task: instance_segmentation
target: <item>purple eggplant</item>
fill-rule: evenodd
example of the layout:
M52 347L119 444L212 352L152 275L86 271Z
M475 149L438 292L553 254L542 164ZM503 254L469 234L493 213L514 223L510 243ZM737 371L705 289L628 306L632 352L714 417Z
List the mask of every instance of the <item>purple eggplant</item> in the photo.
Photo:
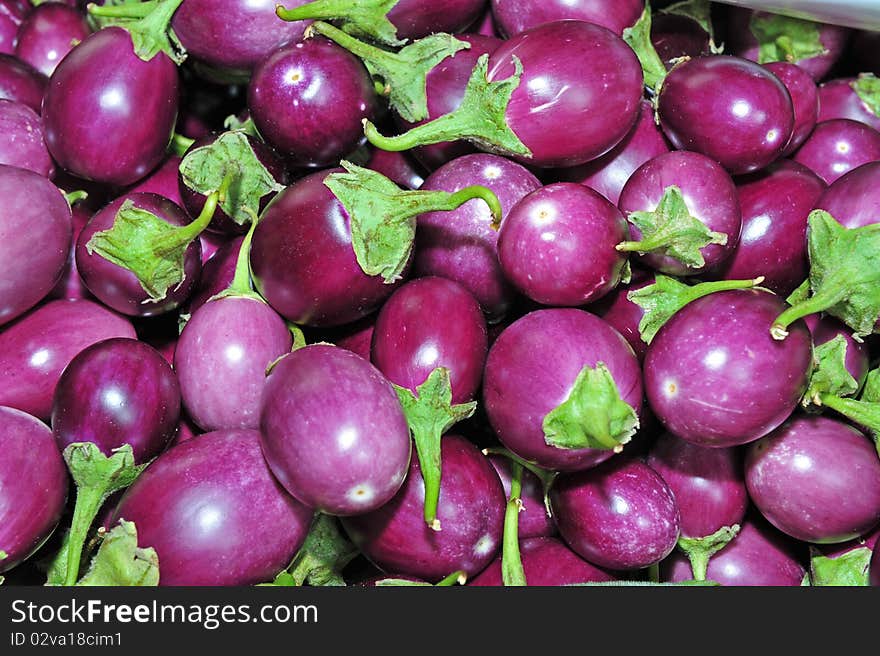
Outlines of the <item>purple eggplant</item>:
M50 417L54 391L63 370L78 353L92 344L114 337L136 338L136 333L129 321L104 307L87 300L66 301L60 300L47 303L0 331L0 404L20 409L45 421Z
M640 269L633 269L631 282L622 284L594 305L590 306L589 310L602 318L623 336L633 349L640 361L644 358L647 347L647 343L641 337L639 325L644 315L644 309L629 299L627 294L656 283L653 273Z
M181 157L171 154L153 171L134 186L127 190L127 193L151 193L161 195L181 207L185 207L178 182ZM198 216L197 212L191 216Z
M492 0L492 11L498 26L503 33L510 37L542 24L565 19L585 21L600 25L620 35L624 29L633 25L642 13L645 4L642 0Z
M496 245L499 233L492 228L490 215L482 203L471 202L454 211L426 213L419 217L416 235L416 249L413 265L413 275L418 276L436 275L454 280L462 284L477 299L491 324L501 320L511 307L515 294L511 286L505 279L498 260ZM454 192L473 184L481 184L491 189L500 201L505 218L512 207L527 194L539 188L541 184L537 178L523 166L499 156L484 154L462 156L439 168L426 179L421 189Z
M632 130L618 145L605 155L589 163L576 167L561 169L556 173L561 180L580 183L599 192L615 205L618 203L622 189L630 177L638 167L657 156L669 152L670 148L654 119L653 109L649 101L642 101L638 120Z
M72 225L70 208L61 192L44 176L29 170L0 164L0 195L3 199L0 216L0 259L3 263L4 272L0 280L0 326L20 316L48 295L61 277L65 269L71 246Z
M0 54L0 98L20 102L28 106L36 112L40 114L44 92L47 84L47 78L30 66L10 55Z
M367 360L371 360L371 348L373 335L375 328L376 316L373 315L340 327L334 331L327 341L352 352Z
M545 502L544 486L538 476L524 467L521 476L521 484L520 499L521 507L518 518L518 534L521 541L530 538L548 537L556 534L556 527L548 513ZM500 478L504 487L505 497L510 498L512 471L512 462L510 458L499 454L492 454L488 457Z
M86 38L91 32L84 16L76 8L57 2L48 2L35 7L24 20L18 31L15 52L16 56L47 76L51 76L59 63L72 49Z
M169 450L152 463L127 491L117 507L114 520L123 519L135 522L139 546L155 548L159 560L160 585L241 586L270 581L287 566L306 538L314 512L288 495L273 477L261 454L259 432L251 430L226 430L197 436Z
M680 533L680 515L673 492L658 473L638 460L616 459L588 471L561 474L554 482L550 495L551 505L561 536L573 551L596 565L616 570L636 570L658 563L674 549Z
M658 108L662 129L676 148L695 151L711 157L734 175L761 170L781 156L791 138L794 125L794 113L791 98L784 84L767 69L747 60L729 56L710 56L692 59L677 65L665 78L659 97Z
M864 164L880 160L880 132L862 123L848 119L833 119L817 124L811 135L794 155L793 159L812 170L829 185L848 172Z
M47 149L43 134L42 124L39 115L27 106L21 103L8 100L0 100L0 163L30 170L48 178L53 175L54 165Z
M227 289L234 280L239 255L245 236L238 236L219 246L211 257L204 261L198 287L190 298L187 304L187 310L189 314L193 314L211 298ZM203 261L204 259L204 244L203 246Z
M369 362L346 350L327 345L311 345L295 351L274 365L265 384L260 412L263 452L274 474L289 492L304 503L330 514L349 515L374 511L393 498L404 482L410 457L411 447L408 425L393 387Z
M276 51L256 68L248 88L248 107L257 129L269 144L288 157L294 165L315 167L331 165L350 153L363 141L363 119L374 120L378 108L374 85L368 72L359 59L341 47L322 37L314 37Z
M18 29L27 16L34 9L29 0L2 0L0 3L0 52L7 54L13 54L16 45Z
M127 208L151 213L160 221L174 227L190 225L190 219L182 209L167 198L151 193L130 193L119 197L94 215L81 233L76 246L76 263L80 275L92 294L112 309L127 315L145 317L159 315L174 309L187 300L197 284L201 269L201 248L198 240L191 241L185 249L183 259L183 279L178 285L169 287L164 298L155 298L144 286L134 272L114 262L96 249L93 240L96 235L110 231L118 222L118 214Z
M741 212L733 181L721 166L704 155L695 152L677 151L657 156L639 167L628 180L621 193L618 206L630 222L630 240L618 246L623 250L641 253L640 262L664 273L681 276L696 275L721 264L737 247L741 230Z
M764 277L763 285L781 295L789 295L808 275L807 245L807 218L826 186L820 178L807 168L790 160L781 160L763 171L737 180L737 194L743 217L743 226L739 244L729 259L722 264L711 276L731 280Z
M130 34L120 27L107 27L90 35L66 57L53 74L44 96L42 112L49 151L58 164L79 177L107 184L123 186L131 184L148 174L165 156L174 126L178 105L178 74L174 61L161 52L147 62L134 53Z
M836 180L819 198L816 207L826 211L845 228L853 229L880 222L880 162L871 162L858 167Z
M503 444L517 455L546 469L568 471L590 468L614 455L633 434L642 402L642 380L637 358L626 340L607 323L595 316L577 309L546 309L533 312L518 320L505 329L491 347L485 368L483 393L485 409L492 427ZM589 393L592 377L601 375L602 399L615 399L602 420L584 406L584 414L574 421L584 424L587 435L572 436L557 426L555 419L564 417L567 410L579 407L578 398ZM612 412L617 419L608 424Z
M442 521L442 532L433 531L424 521L424 488L418 458L414 453L403 487L391 501L373 512L341 519L345 530L362 553L382 570L437 581L458 569L472 576L481 571L493 560L501 545L505 500L501 481L489 461L469 442L460 436L446 435L441 441L441 455L443 470L437 517Z
M709 295L690 303L673 316L659 331L648 348L644 362L645 389L651 407L665 427L676 436L702 446L725 447L751 442L767 434L785 421L803 396L812 370L812 340L806 324L801 321L794 323L787 339L779 342L770 336L769 327L786 306L783 300L768 292L756 290L732 290Z
M795 552L795 543L761 520L749 519L743 525L735 538L712 557L708 564L707 579L725 586L800 586L806 572ZM676 552L661 564L661 579L670 582L679 582L693 579L693 572L686 556L680 552Z
M94 299L80 277L76 268L75 251L75 245L80 233L90 219L94 210L88 203L79 202L74 204L71 211L72 217L72 239L66 266L59 281L46 298L52 300L62 299L66 300L87 299Z
M424 182L424 175L419 166L412 162L405 153L385 151L370 146L370 153L365 167L377 171L405 189L416 190L420 188Z
M665 13L661 12L652 14L650 37L652 44L660 59L669 71L680 59L686 57L693 58L711 54L712 46L710 35L697 19L686 15L674 13Z
M835 119L848 119L862 122L876 130L880 131L880 116L876 107L868 104L869 96L867 87L873 80L867 76L862 76L858 78L843 78L831 80L819 86L818 90L819 100L819 108L818 121L825 121Z
M61 451L73 442L94 442L108 458L114 449L130 444L137 463L147 462L163 450L176 432L180 410L180 386L170 366L157 351L143 342L124 338L114 338L97 343L80 352L65 369L56 387L53 402L51 425Z
M19 410L0 406L0 501L0 550L6 554L0 562L0 573L10 570L33 554L52 534L65 509L68 487L67 469L49 428L37 419Z
M373 364L394 384L415 391L435 368L444 367L449 370L453 404L471 401L480 387L487 349L486 323L478 303L464 287L453 281L437 277L426 277L409 282L396 291L385 303L377 316L370 353ZM425 314L425 308L431 308L430 314Z
M528 586L563 586L584 583L615 581L614 576L584 560L558 539L551 537L534 537L520 540L520 557ZM467 584L474 586L489 586L498 587L503 585L501 558L498 558L477 576Z
M629 257L615 248L629 237L627 223L620 211L598 192L577 183L561 182L540 188L521 199L509 212L500 229L497 245L499 259L504 276L523 294L534 301L548 306L580 306L600 299L619 284Z
M782 155L787 156L794 152L809 136L819 119L819 93L816 84L810 76L803 68L788 62L773 62L763 65L783 82L791 97L794 116L794 123L791 137Z
M837 543L852 539L869 531L880 522L880 461L873 445L862 433L840 421L820 416L796 416L772 433L750 446L745 463L746 482L750 497L761 512L776 528L802 541L818 543Z

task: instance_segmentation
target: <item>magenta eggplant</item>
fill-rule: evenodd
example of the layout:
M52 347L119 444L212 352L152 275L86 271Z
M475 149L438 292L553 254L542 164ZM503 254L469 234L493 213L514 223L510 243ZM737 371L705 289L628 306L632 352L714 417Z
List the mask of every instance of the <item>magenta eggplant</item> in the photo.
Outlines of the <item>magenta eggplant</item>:
M170 154L160 165L138 183L127 190L128 193L153 193L164 197L183 207L183 200L180 193L178 181L181 156ZM198 212L193 215L198 216Z
M653 411L668 430L679 437L703 446L724 447L748 443L765 435L783 423L795 408L805 391L812 368L812 340L805 322L794 323L788 338L783 341L774 340L768 331L774 320L787 306L783 300L769 292L757 290L735 290L715 293L688 304L662 327L648 348L644 362L644 378L647 397Z
M81 351L64 370L55 390L51 421L53 433L61 451L73 442L94 442L107 457L116 449L126 444L131 445L136 463L148 462L164 449L176 432L180 411L180 386L174 372L161 354L144 342L127 338L114 338L99 342Z
M71 211L59 189L44 176L29 170L0 164L0 196L4 200L0 209L0 260L3 264L3 274L0 278L0 326L8 323L33 307L50 293L64 272L71 246L72 228Z
M50 300L63 299L67 300L86 299L93 299L92 295L81 279L76 268L75 253L75 245L80 233L92 216L94 210L86 203L80 202L73 205L71 212L72 220L72 227L71 244L66 265L62 274L61 278L46 299Z
M39 115L26 105L8 100L0 100L0 164L8 165L30 170L50 179L54 171L54 165L47 149L43 134L42 124Z
M314 512L288 495L273 477L261 453L259 432L251 430L225 430L196 436L164 453L145 470L128 490L117 507L113 521L124 519L136 523L139 546L155 548L159 561L161 586L210 586L251 585L270 581L287 566L304 541Z
M233 281L239 253L245 236L239 236L232 239L218 247L216 251L204 262L199 281L199 286L188 300L187 307L188 313L192 315L214 296L226 290ZM203 247L203 261L204 259L204 245Z
M598 302L590 306L589 310L602 318L623 336L633 349L639 360L643 360L648 344L642 339L639 328L640 323L644 315L644 308L628 299L628 293L656 283L654 274L646 270L633 268L632 278L629 284L622 284Z
M26 105L38 113L41 113L42 102L44 91L47 84L47 78L27 64L12 56L0 53L0 98L20 102Z
M819 118L819 91L811 76L801 67L788 62L773 62L763 65L783 82L791 97L794 116L794 123L791 137L782 155L787 156L794 152L807 139L819 120L824 120Z
M5 552L6 558L0 561L0 573L11 569L34 553L52 534L65 509L68 487L67 469L49 428L37 419L22 411L0 405L0 551Z
M554 482L550 495L551 505L561 536L574 552L596 565L616 570L636 570L658 563L674 549L680 533L679 511L672 490L654 470L638 460L616 459L588 471L561 474Z
M845 228L856 228L877 223L880 219L880 162L871 162L858 167L845 174L828 187L817 202L816 207L826 211Z
M693 58L711 54L710 36L698 21L688 16L672 13L654 13L651 18L651 42L664 65L669 70L684 57Z
M72 49L86 38L91 32L84 16L75 8L59 2L48 2L35 7L28 15L18 30L15 52L16 56L47 76L51 76L59 63Z
M864 123L876 130L880 131L880 117L858 94L853 85L857 82L857 78L840 78L826 82L818 87L819 105L818 121L825 121L835 119L850 119Z
M794 160L809 168L829 185L848 172L862 165L880 160L880 132L863 123L847 119L833 119L817 124L811 135L793 156Z
M478 19L485 5L485 0L445 0L442 4L423 0L398 0L387 14L388 20L396 27L398 39L415 40L436 32L460 32L472 24Z
M540 479L532 472L527 469L523 468L521 475L521 507L518 517L518 533L520 540L553 536L557 533L555 525L546 508L543 485ZM488 458L502 482L504 488L505 496L509 498L511 486L512 464L511 459L503 455L491 454Z
M454 435L443 436L441 444L442 477L437 517L442 522L442 530L437 532L427 526L424 517L424 487L417 456L414 452L404 486L391 501L373 512L342 519L342 523L350 538L366 557L382 570L437 581L460 569L471 577L483 570L495 557L501 545L505 498L501 482L492 465L467 439Z
M13 54L16 43L18 30L21 24L33 8L28 0L3 0L0 3L0 52L7 54Z
M817 543L837 543L852 539L869 531L880 522L880 465L875 448L866 436L843 422L820 416L795 416L774 432L750 446L745 463L746 482L750 497L761 512L775 527L798 540Z
M620 35L624 29L633 25L644 10L644 0L492 0L492 10L500 30L509 37L542 24L565 19L585 21L600 25Z
M365 166L384 175L403 188L414 190L418 190L424 182L424 175L420 167L409 158L407 154L398 152L381 150L370 146L369 157Z

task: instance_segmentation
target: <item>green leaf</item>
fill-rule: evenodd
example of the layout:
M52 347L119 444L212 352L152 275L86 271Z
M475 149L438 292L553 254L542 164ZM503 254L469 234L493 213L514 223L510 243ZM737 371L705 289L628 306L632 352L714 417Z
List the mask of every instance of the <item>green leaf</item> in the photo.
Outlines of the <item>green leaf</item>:
M645 85L656 95L667 74L666 67L656 50L651 40L651 27L652 23L650 3L646 3L645 8L640 17L634 25L623 30L622 38L633 50L641 63Z
M304 544L295 557L292 564L286 571L292 585L327 586L346 586L341 570L358 554L357 550L340 529L336 518L319 513L316 517Z
M851 85L855 92L871 113L880 118L880 79L871 73L862 73L858 77Z
M682 16L693 20L698 23L703 30L709 35L711 44L714 45L714 30L711 18L711 9L712 5L709 0L685 0L671 5L660 10L658 13Z
M477 185L452 193L440 191L404 191L388 178L373 170L357 166L347 161L341 161L346 173L332 173L323 181L344 207L350 218L352 244L359 266L368 276L381 275L386 283L392 283L400 279L412 252L418 215L432 211L453 210L469 200L478 197L487 203L495 220L500 221L501 208L497 198L488 188Z
M436 516L439 497L442 472L441 467L441 436L455 424L472 416L476 408L476 402L453 405L449 370L441 366L432 371L424 382L416 388L415 394L409 389L394 385L415 443L425 490L425 500L424 515L426 523L435 530L441 530L440 522Z
M90 4L88 10L92 20L99 28L115 25L124 28L130 33L135 53L145 61L149 61L162 51L177 64L182 64L186 58L186 51L171 26L173 16L183 0L151 0L147 2L135 2L109 3L104 6Z
M356 37L371 40L389 46L400 46L406 42L397 37L396 27L388 20L387 14L400 0L317 0L288 10L279 5L276 9L277 16L286 21L308 20L335 21L343 31Z
M750 21L750 30L758 42L759 48L758 62L762 64L780 61L795 63L825 54L827 50L820 40L819 24L811 21L771 13L754 12Z
M506 110L513 92L519 85L523 69L520 59L512 56L515 72L504 80L488 81L488 55L484 54L478 59L467 85L462 102L456 110L415 127L403 134L393 137L382 136L371 121L365 121L365 136L374 146L387 151L405 151L419 146L451 141L468 140L483 150L506 156L532 157L531 152L507 124Z
M239 225L250 224L260 211L260 202L268 194L282 190L284 186L278 183L256 155L245 131L227 131L210 144L191 151L182 159L179 169L183 180L187 187L201 194L207 195L221 187L226 177L232 175L224 199L219 203L223 211Z
M709 562L712 556L725 547L736 537L740 530L740 525L735 525L723 527L711 535L698 538L680 536L676 545L689 557L695 581L705 581Z
M689 285L668 276L657 274L653 284L628 292L627 297L630 301L640 306L644 311L639 327L641 339L649 345L659 330L674 314L693 301L716 292L735 289L749 289L761 284L763 277L752 280L726 280Z
M158 556L153 548L138 548L137 531L134 522L120 520L119 524L105 534L97 553L92 561L88 572L76 585L81 586L157 586L160 578Z
M625 241L617 246L618 250L644 253L657 253L672 257L688 267L698 269L706 265L700 249L711 244L726 245L729 235L709 230L703 222L691 215L681 191L677 186L671 185L664 190L664 194L654 211L639 211L630 213L628 220L640 230L641 236L640 241Z
M528 586L522 563L519 545L518 518L519 513L522 509L521 492L523 467L514 460L511 475L511 490L505 511L503 530L502 557L502 579L504 586Z
M252 118L249 116L243 121L239 120L238 116L233 114L228 116L224 120L223 125L226 130L231 131L242 132L256 139L262 140L262 138L257 130Z
M428 118L426 79L431 70L441 62L461 50L470 48L470 44L446 33L437 33L416 41L395 53L365 43L326 23L316 22L311 26L311 30L331 39L360 58L372 76L381 80L391 108L406 121L414 123Z
M824 210L814 210L809 216L808 251L810 263L809 285L813 295L786 310L772 325L771 333L775 339L784 339L787 335L787 327L796 320L811 314L824 311L840 319L853 329L857 338L872 334L880 312L880 223L851 229L845 228Z
M812 586L869 586L869 567L873 551L866 547L859 547L835 558L824 557L816 548L811 548L811 557L810 578Z
M868 373L859 400L845 398L832 394L822 394L820 399L822 404L856 423L871 434L875 441L877 450L880 456L880 369L874 369Z
M814 348L813 355L814 366L808 389L803 398L802 405L806 407L812 404L821 405L823 396L830 395L841 397L854 395L858 390L858 383L847 370L846 363L847 341L843 335L837 335L833 339Z
M873 369L867 374L863 389L860 398L862 402L880 403L880 369Z
M569 449L591 448L598 449L609 449L619 453L639 428L639 420L635 410L621 398L618 388L607 366L599 361L595 367L584 366L575 381L568 398L544 417L542 426L547 444L558 448Z

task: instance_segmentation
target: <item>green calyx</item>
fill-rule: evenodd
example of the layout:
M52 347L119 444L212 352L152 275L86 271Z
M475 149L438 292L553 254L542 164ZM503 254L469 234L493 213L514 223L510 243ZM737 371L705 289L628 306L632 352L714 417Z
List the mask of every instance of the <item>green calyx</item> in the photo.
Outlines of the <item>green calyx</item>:
M453 405L449 370L441 366L432 371L424 382L416 388L415 394L409 389L394 385L409 426L417 452L425 490L424 519L428 526L437 531L442 529L437 513L442 472L441 453L441 437L455 424L472 416L476 408L476 402Z
M103 533L103 529L98 530L102 535L101 543L96 554L92 560L87 572L75 585L80 586L158 586L160 576L158 556L153 548L142 548L138 546L137 530L134 523L123 519L109 532Z
M280 5L275 8L278 17L288 22L302 20L333 21L337 23L342 31L356 37L371 40L391 47L402 46L405 42L397 37L397 28L387 19L387 14L400 0L315 0L312 2L288 9Z
M381 275L386 283L392 283L400 279L412 252L418 215L433 211L450 211L475 198L483 200L490 208L493 225L501 224L501 204L490 189L477 185L452 193L437 191L405 191L380 173L343 161L342 165L346 172L329 174L324 182L349 214L353 249L361 269L369 276Z
M880 315L880 223L851 229L844 228L825 210L814 210L809 217L808 251L810 262L809 280L788 299L792 305L776 319L770 329L773 339L782 340L788 335L787 328L795 321L808 315L824 311L838 318L852 328L857 339L871 334ZM808 290L813 293L806 297Z
M806 407L813 405L821 406L823 397L833 396L838 397L845 397L855 395L859 388L859 382L855 380L846 368L847 341L843 335L837 335L833 339L814 348L813 355L814 365L808 389L802 400L802 405Z
M651 31L652 21L650 3L646 3L645 9L636 23L632 26L623 30L622 39L631 47L637 56L642 67L645 84L654 95L658 94L661 85L667 74L666 67L656 50L651 40Z
M404 151L420 146L450 141L465 140L472 142L483 150L506 156L531 157L532 153L510 128L506 120L506 110L513 92L519 85L522 74L522 62L516 57L512 57L515 70L511 76L503 80L488 81L488 54L479 58L468 82L462 102L456 110L415 127L402 135L387 137L380 134L374 124L365 120L365 134L369 142L378 148L389 151Z
M172 17L184 0L149 0L145 2L138 2L134 0L123 0L102 5L88 4L88 10L91 20L100 28L111 26L118 26L127 30L131 36L135 53L145 61L149 61L162 51L177 64L182 64L186 58L186 52L171 26Z
M622 451L624 445L628 443L639 427L639 420L635 409L622 399L610 371L604 363L600 362L594 367L584 366L576 379L567 399L545 416L542 425L547 445L564 449L575 449L588 448L612 450L616 453Z
M470 48L470 44L449 34L437 33L416 41L397 52L391 52L363 42L325 22L316 22L310 26L309 30L329 38L361 59L372 76L378 79L392 109L406 121L414 123L428 118L426 79L429 72L442 61L461 50Z
M880 118L880 79L871 73L862 73L858 77L851 85L853 89L867 109L875 116Z
M868 547L859 547L835 558L829 558L822 555L815 547L811 547L811 556L809 578L809 585L819 587L835 586L858 587L869 587L869 568L873 551Z
M845 397L832 393L822 393L817 404L831 409L856 423L869 432L875 441L878 452L880 455L880 369L874 369L868 373L859 399Z
M691 215L681 191L677 186L671 185L665 189L662 197L655 210L632 212L628 217L628 221L638 228L641 234L640 241L626 241L617 245L618 251L661 254L675 259L690 268L699 269L706 265L701 249L711 244L726 245L728 240L728 235L710 230L703 222Z
M317 513L309 533L303 545L297 553L290 567L277 576L271 585L280 586L346 586L342 573L346 565L357 556L358 551L342 532L335 517Z
M819 24L811 21L776 14L755 12L752 16L748 27L758 42L759 47L758 62L762 64L781 61L794 63L826 54L827 50L821 42Z
M711 535L699 538L680 537L677 543L678 548L682 550L688 557L691 564L694 581L705 581L709 562L712 556L730 543L739 532L741 526L735 525L723 527Z
M649 345L663 325L676 313L688 304L700 298L720 291L755 288L763 282L763 276L752 280L726 280L689 285L668 276L657 274L653 284L627 293L627 298L642 308L644 313L639 325L640 334L643 341Z

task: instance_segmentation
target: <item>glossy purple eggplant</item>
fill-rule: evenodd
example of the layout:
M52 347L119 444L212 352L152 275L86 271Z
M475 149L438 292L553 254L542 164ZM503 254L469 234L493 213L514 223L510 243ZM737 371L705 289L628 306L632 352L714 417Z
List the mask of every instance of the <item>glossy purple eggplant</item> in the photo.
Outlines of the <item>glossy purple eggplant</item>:
M207 302L193 313L180 335L174 357L174 367L180 382L184 405L191 419L205 431L236 428L259 428L260 403L268 365L291 350L292 336L283 319L262 301L253 298L231 296Z
M28 106L37 113L41 113L42 99L48 79L30 66L10 55L0 54L0 98L20 102Z
M48 2L35 7L24 20L18 31L15 52L16 56L47 76L51 76L59 63L73 48L84 40L91 32L84 15L75 8L58 2Z
M368 276L358 264L352 244L348 214L335 196L324 184L325 177L334 170L324 170L302 178L279 193L265 210L254 233L250 256L253 278L258 291L278 313L294 323L316 326L333 326L348 323L370 314L391 294L400 283L385 284L381 276Z
M815 348L840 336L846 341L845 367L850 374L857 382L860 388L865 379L869 370L870 356L868 345L863 341L856 341L853 337L853 331L841 321L829 315L818 316L814 314L804 318L810 330Z
M93 298L88 289L82 281L76 268L75 251L75 245L80 233L92 216L93 210L88 203L80 202L74 204L71 211L72 219L72 227L71 244L65 268L59 281L46 298L50 300L62 299L66 300L87 299Z
M810 333L804 322L793 323L788 339L779 342L771 337L769 329L775 319L788 306L782 299L766 291L754 290L735 290L715 293L692 302L677 313L661 328L648 348L644 362L644 379L647 398L657 417L669 431L681 438L702 446L723 447L748 443L765 435L783 423L795 408L805 391L812 368L812 346Z
M367 360L371 360L371 353L372 339L375 328L376 316L369 316L362 319L340 327L332 332L327 341L356 354Z
M64 370L54 393L51 425L60 450L75 442L94 442L106 456L112 455L112 450L127 444L131 446L135 461L141 463L149 461L164 449L176 432L180 411L180 386L172 368L158 352L144 342L126 338L114 338L97 343L81 351Z
M880 523L880 461L875 448L867 437L844 422L821 416L795 416L771 434L750 446L745 463L746 482L750 497L761 512L776 528L799 540L817 543L837 543L852 539L867 532Z
M658 107L662 129L676 148L695 151L711 157L733 174L749 173L762 169L780 157L791 138L794 125L794 113L791 98L784 84L768 70L753 62L730 56L710 56L696 58L680 63L665 78L659 97Z
M421 0L399 0L387 14L388 19L397 29L397 38L415 40L437 32L457 33L468 27L479 17L486 5L486 0L448 0L442 3L428 2Z
M629 237L628 224L619 210L598 192L577 183L561 182L543 187L527 195L512 208L502 223L497 244L499 260L505 277L523 294L534 301L549 306L580 306L600 299L618 285L629 257L615 247Z
M67 469L49 428L37 419L19 410L0 406L0 549L6 556L0 563L0 573L10 570L33 554L52 534L65 509L68 487Z
M787 156L794 152L809 136L819 119L819 91L813 79L803 68L788 62L773 62L763 65L770 71L784 84L790 95L794 116L794 124L791 136L782 156Z
M564 586L582 583L615 581L615 577L581 558L561 541L552 537L535 537L520 540L520 555L526 580L529 586ZM468 584L474 586L503 586L502 562L500 556Z
M712 273L712 277L734 280L764 277L762 285L783 296L787 296L806 279L808 271L807 242L807 218L826 186L820 178L804 166L790 160L781 160L763 171L737 180L737 194L743 217L743 226L739 244L733 254Z
M130 185L146 175L162 161L171 138L178 107L178 74L176 66L166 54L159 53L147 63L134 53L130 34L120 27L108 27L91 34L60 63L47 87L43 102L42 113L49 151L60 166L77 176L102 183L121 186Z
M725 586L800 586L806 572L797 555L794 542L760 520L749 519L744 523L736 537L710 559L707 572L707 579ZM693 572L686 556L677 550L661 564L661 580L668 582L680 582L693 579Z
M20 316L48 295L64 273L71 244L72 225L70 209L62 193L45 177L32 171L7 165L0 165L0 196L3 200L0 210L0 261L3 267L3 274L0 278L0 326Z
M296 165L315 167L331 165L350 153L364 140L363 119L373 120L378 110L377 98L371 76L359 59L341 47L322 37L314 37L276 51L256 68L248 88L248 107L256 127L265 140Z
M172 22L172 27L189 55L213 68L248 73L256 65L281 47L301 38L306 25L301 22L290 23L279 20L275 13L277 0L185 0L175 12ZM285 5L304 4L305 0L295 0Z
M491 424L501 442L515 454L546 469L568 471L590 468L614 455L613 449L583 448L570 449L553 446L545 441L543 422L546 415L569 398L576 379L585 366L595 367L600 361L607 366L623 400L639 413L642 403L642 378L637 358L626 340L602 319L578 309L545 309L530 313L507 327L490 348L484 375L484 406Z
M564 19L571 19L598 24L620 35L624 29L633 25L642 13L645 4L643 0L492 0L492 11L500 31L510 37L529 29L543 24Z
M873 162L863 165L842 176L826 189L815 206L830 213L834 219L846 228L856 228L880 222L880 162Z
M80 351L97 342L114 337L136 338L136 333L129 321L97 303L85 300L68 301L60 300L47 303L0 331L0 404L20 409L45 421L50 417L54 391L63 370Z
M554 173L560 180L580 183L599 192L615 205L618 203L622 189L630 177L637 168L651 159L671 150L654 118L653 109L649 101L642 100L639 117L635 125L627 136L607 154L589 163L580 166L558 170Z
M172 201L180 207L185 207L180 193L178 181L181 157L171 153L156 169L128 190L128 193L152 193L160 195ZM191 216L198 216L197 212Z
M202 434L170 449L151 464L127 491L117 507L114 520L123 519L136 523L139 546L155 548L160 564L160 585L169 586L244 586L270 581L287 566L304 541L310 527L313 511L288 495L273 477L261 453L259 432L251 430L227 430Z
M734 448L709 448L696 445L681 439L669 433L665 433L654 443L645 462L662 477L674 494L681 518L681 536L691 538L698 538L710 536L722 528L742 523L749 503L744 477L741 452Z
M436 367L445 367L449 372L453 404L468 402L474 398L480 385L488 346L485 320L478 302L462 285L448 279L436 277L424 277L406 283L389 298L378 313L370 351L373 364L393 383L415 392Z
M532 472L523 467L521 475L521 490L520 494L521 506L518 517L518 533L520 540L533 538L553 536L557 533L555 524L549 515L545 505L543 485L538 477ZM504 487L505 496L509 498L511 489L512 465L511 459L503 455L493 454L488 457L500 478Z
M658 563L674 549L680 533L680 515L673 492L657 472L639 460L617 459L587 471L561 474L555 481L550 493L551 508L562 538L575 553L597 565L616 570L636 570Z
M328 345L313 345L298 349L274 365L265 384L260 412L263 451L272 471L285 488L303 503L330 514L351 515L373 511L391 500L403 484L410 458L411 446L409 428L396 393L390 383L367 361L349 351Z
M501 545L505 498L501 481L489 461L465 438L454 435L445 435L441 443L442 476L437 517L442 522L442 530L437 532L427 526L424 517L424 487L417 455L413 455L403 487L389 503L370 513L341 519L348 535L365 556L382 570L437 581L460 569L471 577L484 569L495 557Z
M230 240L217 248L216 252L208 259L204 263L199 280L199 285L190 298L187 304L187 310L191 315L214 296L227 289L233 281L238 257L243 241L245 236L240 236Z
M16 45L18 29L28 14L32 11L33 7L28 0L2 0L0 3L0 53L9 54L13 54Z
M418 220L413 271L414 276L434 275L451 279L461 283L479 302L490 323L500 321L511 307L515 294L513 288L504 278L497 255L498 232L491 227L491 215L483 203L471 201L456 210L449 212L434 212L421 215ZM539 188L542 184L532 173L522 166L505 158L487 154L476 154L461 157L439 168L426 179L421 189L454 192L474 184L484 185L495 193L501 204L504 218L508 215L512 207L527 194Z
M30 170L48 178L53 175L54 165L47 149L43 134L42 124L39 115L26 105L11 100L0 100L0 163Z
M184 257L184 277L180 284L169 288L164 299L154 302L133 272L106 259L96 251L89 253L89 242L96 233L112 229L117 213L126 202L130 201L135 208L150 212L173 227L189 224L190 219L181 208L165 197L150 193L130 193L119 197L95 214L80 234L76 247L76 263L80 276L93 295L109 307L126 315L143 317L156 316L175 309L185 302L197 285L201 269L201 246L198 240L192 241L186 249Z
M387 177L400 186L407 189L416 190L420 188L424 182L424 175L419 166L410 160L406 153L386 151L369 146L370 152L365 167L378 172Z
M853 85L857 83L857 78L839 78L824 83L818 87L819 107L818 121L824 121L835 119L850 119L864 123L876 130L880 131L880 117L858 94Z
M683 15L672 13L668 14L660 12L652 14L651 31L651 42L668 71L683 57L694 58L711 54L710 36L697 20Z
M812 170L829 185L853 169L865 164L880 160L880 132L863 123L847 119L832 119L818 124L808 139L794 155L793 159Z
M711 231L727 235L726 244L710 243L698 250L704 261L703 266L689 266L663 252L649 252L638 257L638 262L667 274L681 276L697 275L718 266L731 255L738 243L742 227L742 217L733 180L720 165L708 157L697 152L676 151L658 155L639 167L631 176L622 190L618 205L626 217L635 212L655 212L669 188L673 186L680 190L689 214L702 223ZM630 224L630 239L635 242L641 241L642 233L635 225Z
M639 360L643 360L648 345L641 337L639 325L644 315L644 309L640 306L628 299L627 294L652 284L656 281L653 272L634 268L632 272L632 280L627 284L622 284L598 302L588 307L590 311L602 318L623 336L633 349Z

